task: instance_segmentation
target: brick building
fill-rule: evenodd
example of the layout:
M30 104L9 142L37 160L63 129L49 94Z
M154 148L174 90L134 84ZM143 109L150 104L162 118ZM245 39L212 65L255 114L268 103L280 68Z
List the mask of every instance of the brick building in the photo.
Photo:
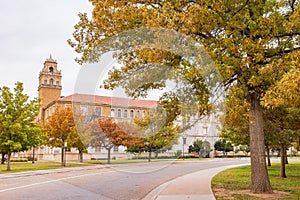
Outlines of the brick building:
M78 108L84 115L94 118L110 117L119 121L122 120L130 120L137 116L143 116L147 114L151 108L155 108L157 106L157 102L152 100L137 100L115 97L104 96L85 94L73 94L66 96L61 96L62 85L61 84L62 74L58 67L58 62L51 57L45 60L44 65L39 74L38 96L41 100L41 108L37 121L45 120L54 112L56 108L61 107L65 108L67 107ZM185 131L179 139L177 144L175 144L169 154L173 154L178 150L186 152L188 151L188 146L198 139L208 141L213 149L214 142L218 139L220 124L214 115L203 117L203 120L191 119L197 121L194 126L189 130ZM44 147L36 149L36 153L39 155L39 159L60 160L61 149L44 146ZM103 148L89 148L86 157L88 159L92 157L102 158L106 158L106 150ZM117 158L120 157L128 157L123 146L114 148L113 156ZM76 159L78 155L76 149L72 149L68 154L68 159ZM176 124L182 125L179 119Z
M51 57L45 60L44 65L39 74L38 96L41 101L41 106L37 121L47 120L48 117L52 115L56 108L64 108L69 107L79 109L84 116L95 118L103 118L110 117L119 121L122 120L128 120L132 119L136 116L143 116L147 114L151 108L155 108L158 102L151 100L139 100L115 97L104 96L85 94L73 94L66 96L61 96L62 85L61 84L62 74L58 67L58 62ZM58 160L61 149L44 146L44 147L36 149L40 159ZM89 153L102 157L106 156L106 152L104 148L89 148ZM124 147L117 147L113 150L119 154L124 154ZM73 148L69 154L74 153L77 157L77 151ZM98 155L102 153L104 155Z

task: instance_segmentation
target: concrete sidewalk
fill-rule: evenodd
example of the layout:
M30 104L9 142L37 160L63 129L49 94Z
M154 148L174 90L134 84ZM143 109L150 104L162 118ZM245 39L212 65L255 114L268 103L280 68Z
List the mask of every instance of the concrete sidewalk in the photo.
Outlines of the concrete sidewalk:
M215 198L211 189L211 180L213 176L226 169L246 165L250 165L248 164L234 165L226 166L215 168L203 170L182 176L174 179L161 185L150 192L143 200L186 200L184 199L193 200L214 200Z

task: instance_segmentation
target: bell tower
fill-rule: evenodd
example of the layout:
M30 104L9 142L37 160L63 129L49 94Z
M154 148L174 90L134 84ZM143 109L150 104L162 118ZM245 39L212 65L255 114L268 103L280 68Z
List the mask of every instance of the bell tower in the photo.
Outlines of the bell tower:
M50 58L47 58L44 63L44 65L42 71L40 71L39 76L38 97L41 101L40 103L41 105L41 110L39 118L43 119L44 114L43 113L43 108L49 104L51 102L60 98L62 86L61 85L61 77L62 79L61 71L57 69L57 61L53 59L52 58L50 53Z

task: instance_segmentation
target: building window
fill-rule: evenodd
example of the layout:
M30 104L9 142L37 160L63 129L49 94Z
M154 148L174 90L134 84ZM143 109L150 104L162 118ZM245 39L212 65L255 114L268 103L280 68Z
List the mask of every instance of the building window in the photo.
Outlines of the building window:
M114 146L114 152L118 152L118 146Z
M142 117L145 117L145 111L143 109L142 113Z
M132 110L130 110L130 118L133 118L134 116L134 111Z
M115 117L115 110L113 109L111 109L111 117Z
M50 79L50 85L53 85L53 81L54 83L53 79Z
M59 81L56 81L56 86L59 87Z
M49 73L53 73L53 67L50 67L49 69Z
M140 115L140 111L138 109L136 112L136 116L139 117Z
M47 80L44 80L44 85L47 85Z
M121 115L121 109L118 109L118 112L117 117L119 118L123 117Z
M124 110L124 118L127 118L128 114L128 111L126 110Z
M87 114L87 107L85 106L80 106L81 111L83 114Z
M97 116L101 116L101 108L99 107L98 106L95 110L95 115Z
M101 144L100 146L96 146L95 148L95 152L101 152Z

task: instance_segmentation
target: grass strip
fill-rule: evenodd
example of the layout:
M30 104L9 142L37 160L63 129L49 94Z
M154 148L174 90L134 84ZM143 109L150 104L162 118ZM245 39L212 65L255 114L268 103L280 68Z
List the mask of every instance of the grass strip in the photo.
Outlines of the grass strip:
M6 163L5 165L0 165L0 174L7 173L21 172L26 171L39 170L43 170L60 168L64 168L61 164L60 162L34 162L36 163L28 162L12 162L11 165L11 171L7 171L6 169L7 167ZM85 164L75 163L67 163L66 167L76 167L83 166L87 166L90 164L84 163Z
M240 167L229 169L219 173L212 180L212 189L214 193L217 200L228 199L268 199L264 195L260 195L256 196L248 193L240 193L240 191L250 190L250 182L251 170L249 165ZM281 192L288 193L287 195L274 194L275 199L300 200L300 162L291 162L286 165L286 170L287 178L280 178L280 163L272 163L272 167L268 167L268 169L271 185L274 191L281 193Z

